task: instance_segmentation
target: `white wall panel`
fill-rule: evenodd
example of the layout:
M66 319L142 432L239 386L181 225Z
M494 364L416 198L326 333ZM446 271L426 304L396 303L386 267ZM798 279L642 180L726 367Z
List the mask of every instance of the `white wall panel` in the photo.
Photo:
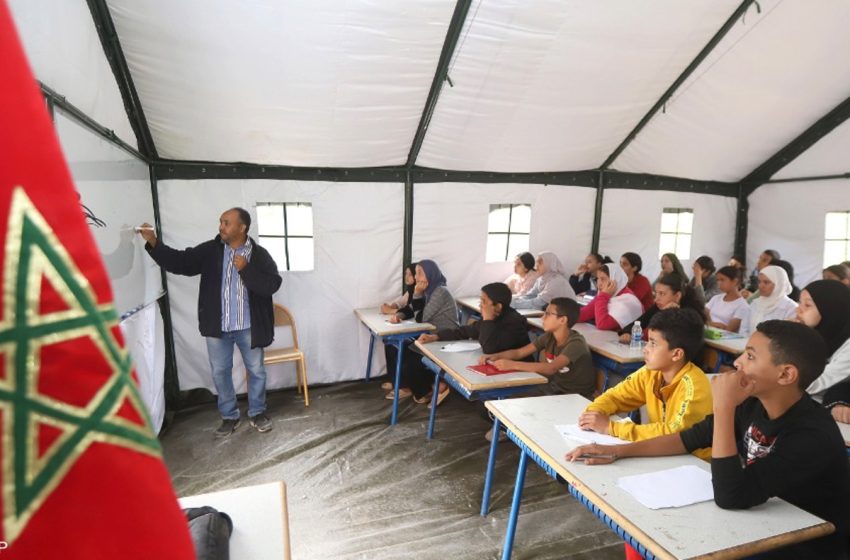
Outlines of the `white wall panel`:
M448 287L456 297L479 294L481 286L489 282L502 281L512 272L513 261L501 263L485 263L489 204L532 203L530 252L553 251L558 255L567 269L574 269L589 251L592 236L595 189L584 187L531 185L525 184L498 184L424 183L415 185L413 248L413 260L430 258L437 262L448 280Z
M766 249L778 249L783 259L790 261L795 269L795 283L801 288L813 280L820 279L823 266L823 255L826 211L850 211L850 180L830 180L828 181L802 182L762 185L750 196L749 227L747 244L748 268L752 268L759 254Z
M692 275L691 267L694 260L703 254L711 256L717 265L725 265L733 252L736 211L736 198L702 194L661 191L645 191L630 189L611 189L604 192L599 251L617 261L622 254L629 251L638 253L644 261L643 272L652 282L660 273L659 248L661 217L663 208L693 208L694 214L691 259L683 262L688 276Z
M309 272L282 272L283 283L273 300L289 307L296 320L300 345L306 353L309 383L327 383L363 377L369 338L353 313L353 309L376 305L400 291L403 229L403 184L335 183L259 180L204 180L200 181L160 181L159 189L164 242L181 249L213 238L217 233L219 214L234 206L243 206L255 216L255 202L310 202L313 207L316 269ZM197 328L198 278L169 275L168 281L181 390L202 387L212 389L205 343ZM294 365L282 364L269 367L268 388L295 386ZM240 393L245 390L243 370L236 351L234 381ZM279 329L273 347L289 346L288 329ZM383 365L383 353L377 348L376 370Z
M103 50L89 9L85 1L51 0L10 0L9 5L31 67L37 79L67 98L67 100L102 125L113 130L123 140L131 146L137 146L136 138L130 125L117 84Z

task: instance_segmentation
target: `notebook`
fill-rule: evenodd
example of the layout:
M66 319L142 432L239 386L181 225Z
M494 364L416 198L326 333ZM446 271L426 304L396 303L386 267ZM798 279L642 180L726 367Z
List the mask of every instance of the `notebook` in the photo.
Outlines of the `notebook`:
M501 370L497 369L494 365L490 364L486 364L484 365L472 365L467 367L468 370L477 373L487 376L499 375L503 374L514 373L518 372L518 370Z

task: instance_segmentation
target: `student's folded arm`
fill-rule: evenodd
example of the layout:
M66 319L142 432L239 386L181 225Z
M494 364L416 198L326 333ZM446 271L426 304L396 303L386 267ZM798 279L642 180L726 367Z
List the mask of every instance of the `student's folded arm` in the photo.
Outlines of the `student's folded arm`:
M483 320L476 323L477 333L477 337L485 354L495 353L506 349L519 348L528 343L527 327L523 326L520 322L509 324L502 324L498 321L491 321Z
M704 415L697 412L685 402L675 414L670 414L664 421L644 424L637 424L630 422L617 423L608 431L614 436L635 441L681 432L685 427L693 425L704 419Z
M608 305L611 297L606 293L603 292L598 294L588 306L592 306L594 309L595 324L598 330L619 330L621 327L617 321L608 313Z
M598 411L610 416L619 412L628 412L636 409L645 404L645 392L641 372L646 370L642 368L598 397L587 407L587 411ZM612 425L627 424L611 421ZM615 435L612 431L611 435Z
M470 325L466 325L456 328L438 330L436 333L441 341L450 341L471 339L476 340L479 338L479 330L477 326L480 323L474 323Z
M583 306L580 311L579 316L579 322L588 322L594 319L594 309L593 302Z

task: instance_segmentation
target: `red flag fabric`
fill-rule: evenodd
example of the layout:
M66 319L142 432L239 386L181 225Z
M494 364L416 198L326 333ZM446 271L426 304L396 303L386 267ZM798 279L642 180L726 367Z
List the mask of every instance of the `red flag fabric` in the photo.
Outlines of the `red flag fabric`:
M0 332L0 475L2 479L0 549L2 559L116 559L194 559L192 543L161 455L161 450L137 390L130 359L124 345L106 272L84 218L41 93L28 67L5 0L0 0L0 55L3 85L0 89Z

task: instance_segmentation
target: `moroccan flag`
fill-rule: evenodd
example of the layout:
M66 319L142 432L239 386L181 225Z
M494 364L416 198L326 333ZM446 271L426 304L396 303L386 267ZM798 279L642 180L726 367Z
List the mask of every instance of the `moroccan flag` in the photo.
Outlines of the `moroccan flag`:
M1 514L0 559L194 559L190 537L133 375L131 362L123 342L106 272L84 218L40 91L28 67L5 1L0 0L0 199L0 436Z

